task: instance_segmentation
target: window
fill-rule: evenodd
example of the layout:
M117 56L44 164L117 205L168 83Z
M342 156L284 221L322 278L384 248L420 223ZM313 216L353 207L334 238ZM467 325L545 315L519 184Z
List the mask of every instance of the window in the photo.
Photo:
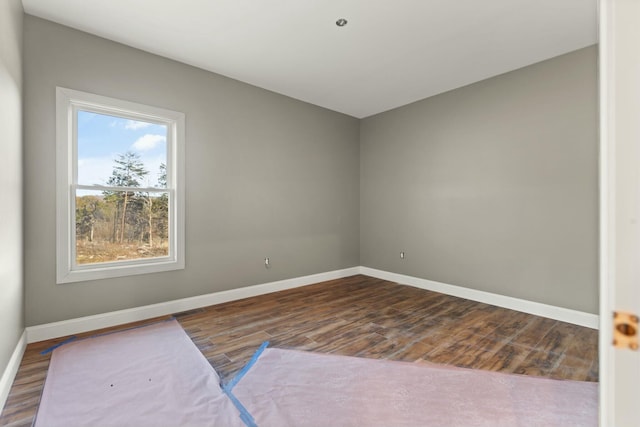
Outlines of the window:
M184 114L167 110L63 88L57 89L57 283L63 283L173 270L184 268Z

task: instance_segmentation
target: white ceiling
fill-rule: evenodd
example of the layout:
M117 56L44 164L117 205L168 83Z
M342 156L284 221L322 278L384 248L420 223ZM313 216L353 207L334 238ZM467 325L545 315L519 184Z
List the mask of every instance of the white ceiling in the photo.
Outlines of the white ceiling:
M26 13L37 16L208 70L279 93L360 118L387 110L596 43L596 0L22 0ZM349 24L341 28L334 23L339 18L346 18Z

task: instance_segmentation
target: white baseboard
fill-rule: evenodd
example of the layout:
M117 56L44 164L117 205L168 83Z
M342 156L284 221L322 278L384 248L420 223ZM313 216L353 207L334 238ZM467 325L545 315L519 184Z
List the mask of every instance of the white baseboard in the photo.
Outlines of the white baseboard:
M25 329L22 334L2 375L0 378L0 412L2 412L15 377L16 375L26 348L27 342L27 334Z
M531 314L595 329L599 329L599 319L598 315L560 307L539 303L521 299L438 282L405 275L378 270L366 267L360 267L361 274L377 278L458 297Z
M213 293L134 308L105 313L35 326L26 327L27 339L28 343L36 342L45 340L119 325L176 313L222 303L246 298L330 280L337 279L359 274L359 266L345 269L311 275Z

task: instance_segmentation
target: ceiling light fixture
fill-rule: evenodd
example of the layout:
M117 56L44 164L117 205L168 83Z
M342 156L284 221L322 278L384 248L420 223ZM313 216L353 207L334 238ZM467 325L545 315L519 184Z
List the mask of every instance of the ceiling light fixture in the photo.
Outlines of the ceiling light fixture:
M344 27L347 23L349 21L345 20L347 19L341 18L336 21L336 25L340 27Z

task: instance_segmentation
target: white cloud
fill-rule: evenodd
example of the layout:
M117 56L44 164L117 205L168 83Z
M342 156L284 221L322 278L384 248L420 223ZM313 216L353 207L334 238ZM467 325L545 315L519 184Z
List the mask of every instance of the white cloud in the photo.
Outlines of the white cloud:
M105 185L112 173L114 163L112 157L103 157L101 158L86 158L78 159L78 183L85 185Z
M132 146L132 148L138 151L146 151L151 150L157 146L157 145L166 141L166 137L164 135L150 134L145 134L145 135L136 140Z
M125 129L130 130L136 130L145 128L153 125L152 123L137 121L131 120L127 120L126 124L125 125Z

